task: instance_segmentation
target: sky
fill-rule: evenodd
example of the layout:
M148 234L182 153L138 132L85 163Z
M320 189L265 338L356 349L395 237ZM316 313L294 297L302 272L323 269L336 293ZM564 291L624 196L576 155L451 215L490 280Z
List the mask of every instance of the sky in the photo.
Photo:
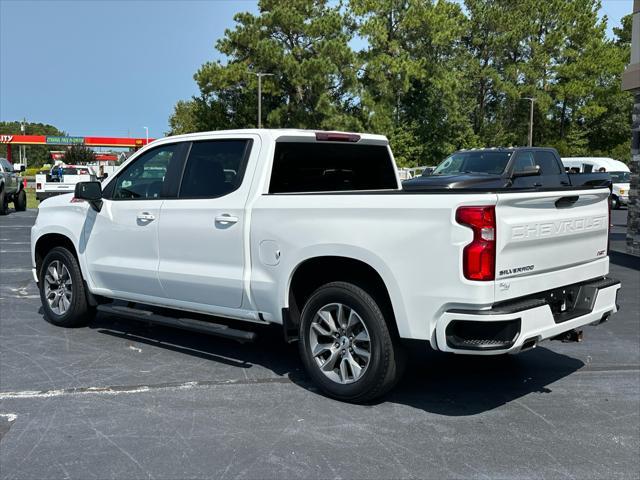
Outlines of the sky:
M256 0L164 0L56 1L0 0L0 121L12 121L24 118L32 122L49 123L73 136L121 136L144 137L146 125L152 138L162 137L168 130L168 119L176 102L199 93L193 75L204 62L223 59L215 49L215 41L223 36L225 29L234 27L233 14L242 11L257 12ZM602 0L602 11L609 19L609 29L620 24L621 17L631 12L633 0Z

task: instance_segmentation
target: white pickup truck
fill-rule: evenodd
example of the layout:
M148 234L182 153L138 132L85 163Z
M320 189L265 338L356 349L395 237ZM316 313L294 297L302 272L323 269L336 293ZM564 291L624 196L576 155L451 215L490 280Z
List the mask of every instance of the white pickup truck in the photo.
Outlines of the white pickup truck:
M310 377L327 394L346 401L360 402L381 395L393 386L404 368L404 339L420 340L437 350L462 354L514 354L551 338L576 338L578 328L607 320L617 309L618 281L608 277L608 188L474 190L438 189L403 191L387 139L376 135L290 130L241 130L192 134L161 139L141 150L104 182L79 182L74 195L57 196L42 203L31 236L33 274L39 286L46 319L57 326L86 325L95 311L247 341L254 339L253 324L280 324L287 341L299 340L301 358Z
M35 179L36 185L36 196L39 201L58 195L70 193L74 192L76 184L80 182L87 181L96 180L96 176L91 167L80 165L70 165L60 164L53 167L49 170L42 171L37 174Z

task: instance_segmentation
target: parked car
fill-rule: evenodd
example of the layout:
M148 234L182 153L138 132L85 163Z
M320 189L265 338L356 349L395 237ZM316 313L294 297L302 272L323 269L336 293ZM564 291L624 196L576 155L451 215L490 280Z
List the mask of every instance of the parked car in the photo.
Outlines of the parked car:
M616 296L621 283L608 276L608 188L563 186L539 191L514 188L496 193L495 189L406 190L401 187L387 138L378 135L292 130L237 130L166 137L140 150L104 182L80 182L72 195L62 195L43 202L31 234L33 273L39 288L46 320L62 327L85 325L97 312L246 341L255 339L254 324L277 324L288 341L298 341L301 358L310 378L329 396L359 403L384 394L399 380L405 363L404 342L411 339L448 353L490 355L521 352L551 338L577 339L576 329L608 319L617 309Z
M562 162L566 170L571 173L577 173L606 172L612 177L612 189L611 200L612 208L616 209L628 204L630 185L630 169L626 164L620 161L609 158L599 157L563 157Z
M454 153L441 162L429 175L417 177L403 182L403 188L410 190L427 188L432 189L470 189L474 190L499 189L540 189L591 186L609 186L611 181L610 176L604 173L594 173L573 178L566 173L558 153L555 149L539 147L517 147L515 148L493 148L462 150Z
M8 204L13 202L16 211L24 211L27 207L27 202L26 193L24 190L22 178L19 174L25 169L23 165L16 168L5 158L0 158L0 215L5 215L8 210Z

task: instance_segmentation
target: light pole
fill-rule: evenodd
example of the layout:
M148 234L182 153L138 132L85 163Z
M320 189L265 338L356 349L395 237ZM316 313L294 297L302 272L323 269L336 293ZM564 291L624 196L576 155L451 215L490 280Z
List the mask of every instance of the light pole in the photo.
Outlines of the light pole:
M258 123L257 121L258 128L261 128L261 106L262 86L262 77L267 76L271 76L275 75L271 73L253 72L248 72L248 73L256 75L258 79Z
M148 127L144 126L146 127L142 127L145 129L146 135L146 141L145 145L147 145L149 142L149 131Z
M25 170L27 166L26 151L26 147L25 145L21 145L19 149L20 157L20 163L25 165ZM26 129L26 118L23 117L23 120L20 124L21 135L25 135Z
M533 122L534 104L535 98L533 97L523 97L522 100L526 100L530 101L530 112L529 125L528 142L528 146L531 147L533 142Z

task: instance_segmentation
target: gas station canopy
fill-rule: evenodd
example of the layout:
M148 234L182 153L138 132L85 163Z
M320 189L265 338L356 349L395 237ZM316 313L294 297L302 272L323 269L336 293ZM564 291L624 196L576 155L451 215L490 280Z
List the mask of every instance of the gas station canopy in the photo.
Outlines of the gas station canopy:
M4 134L0 136L0 144L7 144L7 160L12 161L12 145L39 145L60 146L83 145L89 147L113 147L138 149L153 141L154 139L124 137L66 136L38 135L12 135Z

